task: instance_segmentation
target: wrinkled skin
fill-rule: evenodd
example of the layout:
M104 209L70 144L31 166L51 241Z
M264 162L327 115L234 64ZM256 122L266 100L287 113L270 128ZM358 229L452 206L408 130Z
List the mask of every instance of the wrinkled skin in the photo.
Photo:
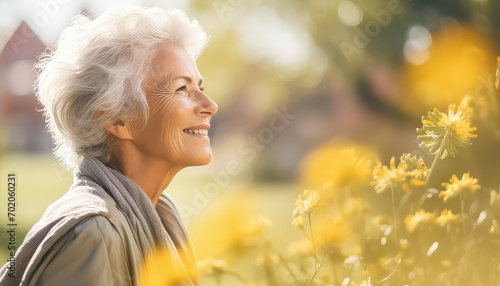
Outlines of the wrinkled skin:
M156 56L152 59L153 65L152 70L143 85L150 110L150 117L145 128L141 132L133 131L132 135L137 146L143 151L168 161L180 167L203 165L211 161L212 155L208 139L198 137L185 133L183 129L202 124L209 124L211 117L217 110L217 106L201 89L202 78L195 63L183 48L177 46L167 45L160 48Z
M111 149L111 157L107 165L121 172L135 182L148 196L155 206L163 191L178 171L185 167L191 166L204 165L210 162L212 157L208 136L189 134L182 130L201 125L208 127L211 117L217 112L218 106L201 90L202 78L194 61L182 47L175 45L160 46L152 60L152 68L143 83L143 88L150 111L150 115L145 127L140 126L140 122L125 122L124 127L120 124L109 125L105 128L118 139Z

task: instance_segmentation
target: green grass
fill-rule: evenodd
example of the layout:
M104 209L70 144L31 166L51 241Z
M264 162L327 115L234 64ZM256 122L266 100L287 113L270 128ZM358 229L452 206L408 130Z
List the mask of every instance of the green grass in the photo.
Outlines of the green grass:
M8 222L6 209L7 203L7 175L12 172L17 174L16 209L17 236L16 241L19 246L29 230L40 218L48 206L64 194L69 188L73 181L72 174L68 171L64 171L63 167L55 160L51 154L42 155L26 154L9 154L0 161L0 173L3 192L0 196L0 203L2 212L0 216L0 259L2 265L8 258L6 226ZM301 232L290 224L291 215L298 190L295 185L273 184L254 184L249 187L245 184L240 185L236 176L227 188L221 189L218 195L214 198L210 199L210 203L197 214L188 218L188 225L194 226L198 220L211 211L217 205L217 201L227 195L244 190L257 193L261 206L262 213L272 221L273 226L266 231L266 237L274 243L279 252L285 253L289 241L304 236ZM195 189L202 190L206 183L214 181L208 174L212 171L210 166L189 168L180 172L174 179L167 190L175 199L179 205L193 205L193 197L195 193ZM235 267L241 274L245 274L248 263L244 263L241 267ZM210 286L213 281L206 281Z
M17 233L16 242L19 246L29 230L39 219L47 207L65 193L72 184L72 174L64 170L60 164L55 160L51 154L42 155L38 154L6 154L0 163L0 173L3 193L0 197L0 202L2 213L0 215L0 261L5 261L8 255L7 248L7 237L5 229L8 222L7 211L7 175L13 171L16 175L17 180L16 189L16 213Z

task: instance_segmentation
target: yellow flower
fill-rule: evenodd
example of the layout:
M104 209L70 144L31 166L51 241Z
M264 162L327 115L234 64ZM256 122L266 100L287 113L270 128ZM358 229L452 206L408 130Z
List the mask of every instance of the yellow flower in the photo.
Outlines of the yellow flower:
M442 183L442 187L446 187L446 191L441 191L438 197L443 197L443 201L446 203L449 199L454 197L460 194L471 193L475 193L481 187L478 183L478 179L471 177L469 172L463 174L462 179L459 180L457 176L454 173L449 183Z
M493 234L497 234L498 224L497 220L495 219L493 219L492 222L492 224L490 228L490 233Z
M456 223L460 221L460 219L459 215L457 215L453 214L451 210L444 209L439 217L436 218L435 222L441 226L441 227L445 227L446 225L450 225Z
M419 210L413 215L408 215L404 220L407 230L411 233L417 229L422 227L426 224L432 222L434 218L434 214L429 212L425 212L424 210Z
M400 245L401 249L406 250L408 247L408 240L406 239L401 239L400 241Z
M465 147L471 145L470 139L478 136L469 132L477 131L477 127L470 127L470 115L460 108L457 109L455 105L450 105L449 108L448 114L439 111L435 108L432 112L428 112L428 119L422 118L423 127L416 130L420 135L416 137L422 142L419 146L428 148L433 155L438 155L443 159L450 155L455 158L457 151L457 147Z
M261 204L260 200L256 195L249 192L243 192L235 194L229 195L220 198L216 201L214 201L214 205L205 211L203 216L196 220L191 227L191 231L195 248L199 259L204 259L208 257L215 257L227 252L256 243L260 243L262 234L267 224L266 219L256 214L261 213Z
M178 265L172 257L171 249L165 248L160 248L147 257L146 257L145 261L141 267L141 271L139 276L138 285L143 286L179 285L178 283L184 282L188 279L185 271L181 269L180 265ZM194 276L196 272L191 272Z
M304 216L297 216L292 219L292 224L299 228L303 227L304 220ZM295 215L295 212L294 213Z
M304 217L309 214L310 214L316 210L320 204L320 198L319 194L313 191L306 189L303 194L299 194L298 198L295 204L297 206L293 212L293 218L292 223L298 227L302 227L303 225Z
M304 185L315 189L322 197L322 202L326 204L333 201L338 198L336 191L347 188L354 191L358 190L366 186L371 179L372 164L369 158L375 157L375 153L370 149L366 147L354 145L354 147L350 144L335 144L329 143L318 147L305 156L300 165L301 180Z
M410 186L406 183L406 179L409 174L406 170L406 166L400 162L396 168L395 163L395 157L392 157L390 161L390 166L388 167L378 162L373 171L373 181L371 184L374 188L377 193L381 193L392 188L399 189L403 189L404 191L408 191Z
M413 156L409 153L405 154L404 154L400 157L400 161L405 165L407 172L409 172L412 178L412 185L422 185L429 173L429 170L425 164L422 158L415 155ZM421 183L419 182L417 181L421 181Z
M500 80L500 56L497 56L497 64L496 77L496 81L495 86L497 90L499 88Z

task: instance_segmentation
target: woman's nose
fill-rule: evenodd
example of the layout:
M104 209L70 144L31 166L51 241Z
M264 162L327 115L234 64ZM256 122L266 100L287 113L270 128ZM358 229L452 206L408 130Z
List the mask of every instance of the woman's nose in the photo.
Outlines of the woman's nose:
M217 111L218 109L218 105L210 98L204 93L200 91L199 95L198 100L199 101L197 113L198 113L203 116L210 116L214 115Z

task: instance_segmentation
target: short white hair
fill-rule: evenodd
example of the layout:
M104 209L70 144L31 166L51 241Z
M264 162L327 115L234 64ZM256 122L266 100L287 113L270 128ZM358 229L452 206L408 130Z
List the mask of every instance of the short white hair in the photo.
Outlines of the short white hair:
M93 157L105 163L109 161L111 145L115 139L104 127L119 122L139 122L143 128L149 117L149 111L142 85L151 65L151 60L157 48L164 44L174 43L182 46L195 61L206 46L208 37L196 19L187 17L186 13L177 9L167 10L156 8L122 7L110 8L93 20L82 14L73 18L71 25L62 32L54 51L43 52L34 68L39 72L35 85L35 92L42 105L48 128L55 145L54 156L68 169L73 169L79 166L84 157Z

